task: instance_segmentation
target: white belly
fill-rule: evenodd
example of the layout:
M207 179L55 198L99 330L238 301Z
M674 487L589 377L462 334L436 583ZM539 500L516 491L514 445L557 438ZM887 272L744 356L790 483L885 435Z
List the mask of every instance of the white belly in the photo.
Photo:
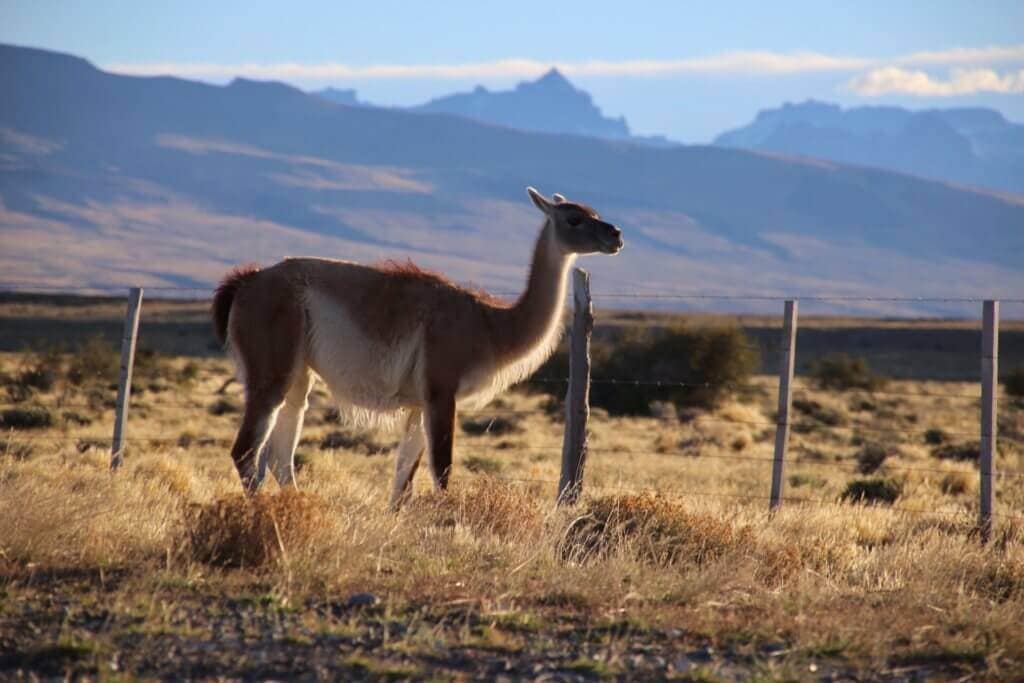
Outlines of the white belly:
M376 412L391 412L418 405L425 394L422 355L422 329L418 329L409 337L391 340L375 340L368 337L354 322L344 308L326 296L312 289L307 291L306 300L310 318L310 363L316 373L325 381L334 397L341 403Z

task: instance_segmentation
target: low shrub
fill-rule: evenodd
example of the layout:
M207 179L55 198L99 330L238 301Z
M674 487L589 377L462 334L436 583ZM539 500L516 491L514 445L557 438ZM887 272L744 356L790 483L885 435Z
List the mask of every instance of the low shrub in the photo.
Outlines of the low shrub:
M256 568L277 561L283 552L287 554L311 542L329 522L330 517L325 501L313 493L287 489L275 494L260 494L251 497L243 494L227 495L208 504L197 504L187 510L187 546L193 559L216 566Z
M1008 372L1003 380L1004 388L1008 396L1018 399L1024 399L1024 366L1018 366Z
M0 414L0 428L7 429L38 429L51 427L54 423L53 414L45 408L39 407L31 407L27 408L12 408L3 410Z
M562 558L582 562L606 556L617 550L623 550L641 559L657 564L668 564L688 562L699 565L719 558L733 550L752 547L754 540L750 527L737 527L711 514L691 512L679 504L655 494L631 494L595 498L586 501L580 515L571 522L563 535L559 550Z
M856 389L871 391L881 389L885 384L885 379L874 374L870 369L866 360L862 357L854 357L844 353L833 353L811 363L810 374L816 381L820 388L838 390L842 391Z
M72 424L79 426L88 426L92 424L92 418L74 411L66 411L62 413L62 418L65 423Z
M892 504L902 495L903 488L901 483L895 480L886 478L857 479L848 483L840 497L842 500L854 503L871 504L879 503Z
M319 445L322 450L334 450L341 449L357 451L369 454L376 454L390 450L395 444L385 444L377 442L367 434L348 430L335 430L325 435L321 440Z
M227 398L220 398L209 405L207 409L210 414L216 416L221 416L229 414L236 414L241 410L236 402Z
M666 330L628 331L609 341L596 341L591 345L592 373L595 378L628 379L627 383L594 382L590 391L590 405L606 410L611 415L650 415L652 402L668 402L680 407L714 408L728 395L741 391L760 363L760 355L751 339L738 327L680 328ZM568 355L563 348L537 372L541 377L568 377ZM553 382L541 385L543 390L559 401L565 393L565 384Z
M199 364L192 360L188 360L179 372L179 380L183 383L190 384L198 378L200 370Z
M977 462L980 458L980 447L979 443L965 442L963 443L950 443L933 449L932 454L934 457L945 460L964 461Z
M948 434L944 430L937 428L930 428L924 432L924 440L927 445L940 445L948 442L949 440Z
M802 399L797 399L793 401L793 407L798 411L824 425L829 426L839 426L845 423L845 416L837 410L826 407L814 400Z
M107 385L118 380L120 365L119 353L111 343L101 336L98 335L90 338L83 344L69 357L67 373L67 380L74 385Z
M950 495L960 495L969 491L971 487L971 482L973 478L966 473L957 471L945 473L939 483L940 489L943 493Z
M502 469L502 463L494 459L483 456L474 456L466 457L464 464L465 468L472 472L480 474L498 474Z
M857 471L862 474L871 474L878 470L890 454L890 451L880 444L874 443L867 443L862 446L855 456L857 463Z

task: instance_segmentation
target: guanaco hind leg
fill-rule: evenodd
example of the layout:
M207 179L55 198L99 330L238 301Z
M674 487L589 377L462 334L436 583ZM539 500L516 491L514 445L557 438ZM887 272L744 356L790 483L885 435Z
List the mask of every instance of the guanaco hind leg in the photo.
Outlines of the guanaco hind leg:
M303 423L304 414L308 406L307 398L315 380L309 369L302 369L289 391L281 408L278 412L275 425L265 446L265 456L270 470L281 487L295 486L294 464L294 454Z
M429 461L436 488L440 490L446 490L451 469L454 440L455 398L454 392L445 392L433 395L427 407L426 416L426 424L430 455Z

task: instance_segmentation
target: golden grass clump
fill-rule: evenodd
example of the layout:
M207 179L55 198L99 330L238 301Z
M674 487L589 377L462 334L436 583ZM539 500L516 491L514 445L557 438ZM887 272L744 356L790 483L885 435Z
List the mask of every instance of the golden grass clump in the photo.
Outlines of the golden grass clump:
M412 499L407 507L408 513L434 526L465 526L479 534L492 534L504 539L537 533L542 527L542 516L532 497L527 492L486 475L476 476L470 483L447 492L434 492Z
M561 542L560 553L566 559L584 562L605 557L616 551L622 551L639 559L657 564L693 563L699 565L709 562L737 549L751 549L754 544L753 531L747 526L738 527L712 514L691 512L681 505L660 495L645 494L611 495L590 499L584 503L583 512L568 525Z
M243 494L232 494L221 497L208 504L196 504L187 510L186 521L189 548L192 557L197 561L224 567L256 568L273 562L312 543L328 524L328 512L326 503L320 496L303 491L285 490L275 494L260 494L250 497Z

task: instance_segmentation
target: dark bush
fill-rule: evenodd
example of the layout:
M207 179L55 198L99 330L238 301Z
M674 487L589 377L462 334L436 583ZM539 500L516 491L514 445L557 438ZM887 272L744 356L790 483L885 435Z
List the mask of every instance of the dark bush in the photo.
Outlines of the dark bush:
M946 443L949 437L943 429L935 428L929 428L924 434L924 440L927 445L940 445Z
M825 407L816 401L804 399L797 399L793 401L793 407L802 413L827 426L839 426L845 423L845 417L839 412L833 409Z
M879 444L871 443L867 443L856 453L855 458L858 464L856 469L862 474L871 474L878 470L890 454L888 450Z
M728 395L742 388L759 364L759 354L751 340L737 327L680 328L665 330L626 331L613 341L595 341L592 345L592 374L595 379L626 379L626 383L595 382L591 387L591 405L605 410L611 415L649 415L652 401L668 402L684 407L713 408ZM542 377L563 378L568 375L568 356L561 349L537 374ZM540 385L544 391L558 399L565 393L564 383L553 382Z
M180 381L187 384L191 383L198 377L200 370L199 364L192 360L190 360L183 366L179 374Z
M464 461L463 465L468 471L480 474L496 475L502 471L503 467L502 463L497 460L483 456L469 456Z
M1008 372L1003 380L1004 388L1008 396L1019 399L1024 399L1024 366L1018 366Z
M117 381L119 372L120 364L119 354L112 344L103 337L98 335L90 338L83 344L70 356L67 374L68 381L75 385L93 384L102 385Z
M240 407L232 400L225 398L220 398L213 402L207 409L211 415L219 416L237 413L240 411Z
M89 417L74 411L66 411L62 413L62 419L67 423L79 426L88 426L92 424L92 419Z
M0 428L9 429L35 429L51 427L54 423L53 414L48 410L41 407L31 407L27 408L18 408L4 409L0 415Z
M939 447L932 451L932 455L937 458L947 460L964 461L977 462L980 458L980 445L977 443L966 442L957 444L950 443Z
M375 454L384 452L392 448L394 444L383 444L376 441L366 434L348 430L338 430L327 433L321 440L319 445L322 450L329 450L342 449L362 452L368 454Z
M824 357L812 363L810 369L810 373L822 389L848 390L859 389L871 391L881 389L885 383L884 379L872 373L865 359L861 357L854 357L844 353L835 353Z
M892 504L902 495L902 484L892 479L883 478L858 479L849 482L841 495L841 499L855 503L881 503Z

